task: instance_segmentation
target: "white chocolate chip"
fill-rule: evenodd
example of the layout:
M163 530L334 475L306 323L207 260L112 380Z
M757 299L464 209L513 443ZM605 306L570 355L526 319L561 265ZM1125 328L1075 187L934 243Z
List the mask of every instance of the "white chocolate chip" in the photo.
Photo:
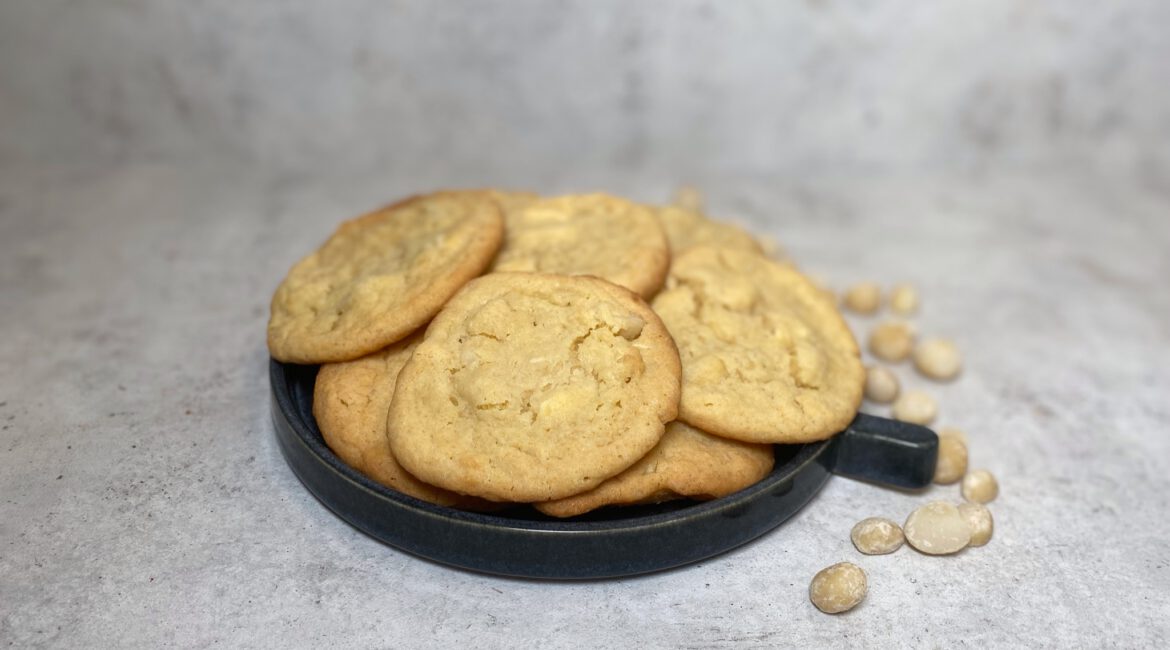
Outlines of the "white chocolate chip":
M873 402L882 403L889 403L896 399L900 390L900 384L895 374L888 369L880 366L868 366L866 370L865 397Z
M868 340L868 349L877 358L891 362L900 362L909 357L913 348L914 334L912 328L905 323L897 322L887 322L878 325L872 331Z
M990 510L982 504L969 502L958 505L959 512L966 522L971 532L970 546L977 547L983 546L989 542L993 534L994 524Z
M627 340L633 340L639 337L645 324L644 320L636 314L630 313L625 316L621 323L620 327L616 333Z
M900 315L910 315L917 311L919 304L919 298L917 290L913 286L906 284L902 284L894 286L890 294L889 301L892 311Z
M728 278L725 282L721 283L718 298L719 303L726 306L734 311L741 312L748 311L759 301L759 289L750 279L751 278Z
M923 375L929 378L941 381L952 380L962 371L962 356L957 347L952 341L945 339L928 339L919 343L913 350L913 359L916 369Z
M881 303L881 294L880 287L874 282L864 282L851 286L845 293L843 298L844 306L850 310L860 314L871 314L877 311Z
M824 568L814 576L809 587L809 596L812 603L823 612L833 614L844 612L853 608L865 598L867 591L867 582L865 572L853 563L843 562Z
M906 391L900 395L894 403L892 409L892 414L894 418L901 421L924 425L928 424L936 418L938 410L935 400L927 394L921 391Z
M961 494L967 501L984 504L993 501L998 495L998 483L994 476L987 470L975 470L965 476L961 485Z
M860 521L852 528L850 538L854 545L861 553L869 555L892 553L902 546L905 540L902 530L896 523L888 519L876 517L872 517Z
M968 451L966 445L957 437L939 435L938 454L934 479L935 484L952 484L960 480L966 472L968 463Z
M941 501L934 501L919 507L910 514L903 527L907 542L917 550L925 554L938 555L954 553L963 549L969 544L971 532L965 519L961 516L957 507L952 503Z

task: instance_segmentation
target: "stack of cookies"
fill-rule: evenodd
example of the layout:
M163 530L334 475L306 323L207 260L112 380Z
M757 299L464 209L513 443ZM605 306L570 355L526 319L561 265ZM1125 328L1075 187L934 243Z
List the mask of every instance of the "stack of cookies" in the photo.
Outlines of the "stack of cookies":
M759 481L773 469L773 445L825 439L848 425L861 402L864 374L855 340L829 297L791 266L768 258L750 234L685 207L651 207L604 194L548 197L486 190L443 192L415 197L344 223L324 245L294 266L274 295L267 337L270 352L277 361L320 365L312 410L325 441L341 460L384 486L438 505L479 510L524 502L551 516L569 517L607 506L722 497Z

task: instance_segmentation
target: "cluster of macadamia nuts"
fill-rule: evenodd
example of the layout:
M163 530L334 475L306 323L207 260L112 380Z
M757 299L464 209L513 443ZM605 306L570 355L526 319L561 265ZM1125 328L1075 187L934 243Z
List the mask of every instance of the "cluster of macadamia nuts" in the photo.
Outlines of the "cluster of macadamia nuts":
M938 431L938 452L934 482L939 485L958 485L963 501L932 500L912 510L901 525L884 517L868 517L854 524L849 536L856 550L866 556L891 554L906 545L927 556L953 555L967 548L985 546L991 539L995 523L987 505L998 496L998 481L985 469L969 471L968 436L958 428L943 428ZM882 363L897 364L909 360L919 375L930 380L942 382L955 380L962 371L963 357L954 341L942 338L919 338L912 323L895 319L874 324L865 343L868 351L878 363L867 366L864 396L871 403L891 405L891 414L897 420L926 426L938 419L939 407L934 398L920 389L903 390L897 373ZM839 562L815 574L809 589L809 598L820 611L833 614L849 611L864 600L869 589L865 572L851 562ZM894 286L885 297L879 284L864 281L845 290L841 302L849 312L869 316L878 314L884 303L900 319L915 314L921 306L917 289L905 284Z
M913 548L927 555L945 555L955 553L971 546L983 546L990 540L993 530L993 519L990 511L983 502L968 498L966 502L958 504L940 500L932 501L917 508L908 516L901 527L890 519L875 517L864 519L854 525L850 535L851 540L859 552L867 555L888 554L900 549L905 541ZM989 472L981 470L982 474L994 482Z
M914 509L900 527L895 521L880 517L870 517L855 523L849 535L855 548L864 555L883 555L893 553L906 544L925 555L938 556L955 554L967 548L984 546L990 541L995 526L991 512L980 499L992 500L999 490L994 477L984 469L970 474L964 481L963 495L968 501L957 504L943 500L931 501ZM865 571L851 562L840 562L818 572L810 583L809 596L812 603L823 612L833 614L848 611L860 603L869 592ZM968 479L975 479L968 490Z
M866 350L877 361L867 366L864 393L865 400L874 404L890 405L890 415L897 420L927 426L939 418L939 402L928 392L919 388L903 389L902 382L893 368L881 363L898 364L909 360L919 375L929 380L941 382L954 380L961 373L963 362L958 346L951 340L943 338L918 338L914 324L898 318L877 323L872 327L866 340ZM876 315L885 304L895 316L902 319L916 314L920 307L919 292L910 284L895 284L885 296L881 286L873 282L862 282L845 289L841 303L847 311L863 315ZM939 460L936 482L947 485L957 482L967 473L967 442L964 435L961 439L940 441Z
M903 391L898 374L880 363L897 364L909 361L920 376L933 381L946 382L954 380L962 372L963 360L957 345L949 339L933 337L919 338L916 328L906 319L916 314L920 307L919 292L910 284L896 284L885 295L880 284L866 281L849 286L842 294L841 304L847 311L864 316L877 315L885 304L895 317L875 324L865 340L867 352L878 362L867 367L864 397L874 404L890 404L892 417L899 420L924 425L932 423L938 417L938 404L930 394L921 390Z

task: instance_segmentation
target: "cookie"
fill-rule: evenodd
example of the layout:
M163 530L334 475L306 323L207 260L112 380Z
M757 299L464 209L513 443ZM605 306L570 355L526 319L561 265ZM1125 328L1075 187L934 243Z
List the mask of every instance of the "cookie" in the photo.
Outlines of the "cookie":
M677 420L667 425L665 434L657 446L630 468L589 491L563 499L535 504L541 512L558 517L576 516L604 506L658 503L679 498L706 500L722 497L747 487L767 476L774 466L773 445L740 442L710 435Z
M586 194L513 202L505 206L506 233L505 241L492 267L495 272L534 272L570 275L592 275L625 287L645 297L651 296L662 286L670 261L669 245L661 225L649 207L606 194Z
M666 287L652 303L676 340L683 363L683 384L679 419L710 433L748 442L795 443L824 439L842 430L854 417L861 400L865 374L854 337L830 299L795 269L754 253L698 246L674 259Z
M539 194L523 191L487 190L491 198L496 201L503 213L505 220L505 227L507 230L508 219L508 215L517 213L542 198Z
M392 489L438 505L478 508L477 500L423 483L408 473L397 463L390 450L386 427L388 411L399 373L421 339L420 334L394 344L383 350L353 361L322 365L317 375L313 399L313 414L327 446L344 462L373 480Z
M525 273L492 273L468 283L436 316L412 357L401 372L389 412L388 427L392 452L405 469L424 481L457 492L497 501L550 501L588 490L629 467L655 446L664 433L664 424L676 418L680 375L678 353L659 317L634 293L598 278Z
M462 285L485 270L503 239L503 218L498 204L483 192L442 192L411 198L342 224L320 248L294 265L273 297L267 342L271 355L279 361L308 364L353 360L402 339L427 322Z
M761 253L765 252L760 243L748 233L735 225L714 220L694 211L672 206L657 208L656 213L667 235L673 256L678 255L693 247L702 245Z

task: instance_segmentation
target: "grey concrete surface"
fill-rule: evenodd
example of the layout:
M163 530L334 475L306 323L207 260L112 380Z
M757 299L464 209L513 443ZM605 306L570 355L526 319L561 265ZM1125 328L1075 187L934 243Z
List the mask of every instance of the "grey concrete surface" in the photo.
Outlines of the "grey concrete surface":
M1093 159L1104 165L1170 174L1167 63L1170 58L1170 4L1162 0L1118 0L1085 6L1080 0L932 0L806 0L802 2L669 0L516 0L271 2L103 0L6 0L0 6L0 155L72 160L230 158L277 168L310 166L399 173L426 168L441 176L495 166L527 170L565 163L577 168L670 169L679 176L782 169L958 166L979 169Z
M9 0L0 5L0 647L662 647L958 647L1161 648L1170 638L1170 290L1170 84L1170 2L1142 0L1087 4L1073 0L717 2L677 1L304 2ZM972 466L991 468L1002 483L993 542L951 558L930 558L910 551L863 558L847 540L853 522L876 514L900 520L920 502L959 498L953 485L913 495L837 478L790 523L742 549L692 566L639 578L585 583L531 582L466 573L406 556L349 528L306 493L276 450L269 413L264 334L269 296L287 269L345 218L405 194L438 187L491 185L553 192L603 189L657 202L684 181L705 189L713 210L773 237L809 272L835 287L865 279L918 284L923 296L920 332L954 337L968 356L962 379L939 387L897 368L905 384L929 389L941 401L940 425L964 427L972 440ZM807 584L816 570L847 559L869 572L869 598L849 614L829 618L807 603ZM861 337L877 319L852 318Z
M963 427L970 434L973 466L993 469L1002 483L991 544L940 559L904 549L890 556L861 557L847 539L853 522L875 514L900 519L925 500L959 498L953 485L911 495L837 477L794 520L746 547L686 568L638 578L584 583L533 582L478 575L422 561L375 542L340 521L311 497L286 467L276 447L270 422L264 339L267 300L285 270L348 215L436 182L434 176L277 175L229 166L124 165L8 165L0 176L0 573L0 645L15 647L973 647L1164 648L1170 636L1170 567L1167 559L1170 426L1169 186L1083 174L711 176L703 181L714 210L777 238L806 269L836 286L861 279L914 282L922 291L921 332L955 337L969 359L960 381L936 387L899 368L905 383L928 388L941 402L940 424ZM869 573L870 595L858 609L838 617L822 615L807 602L807 583L818 569L845 559ZM672 189L662 177L618 173L577 178L563 172L531 175L530 187L546 191L605 188L656 201ZM452 186L502 180L490 174L446 178ZM874 319L853 319L863 333Z

